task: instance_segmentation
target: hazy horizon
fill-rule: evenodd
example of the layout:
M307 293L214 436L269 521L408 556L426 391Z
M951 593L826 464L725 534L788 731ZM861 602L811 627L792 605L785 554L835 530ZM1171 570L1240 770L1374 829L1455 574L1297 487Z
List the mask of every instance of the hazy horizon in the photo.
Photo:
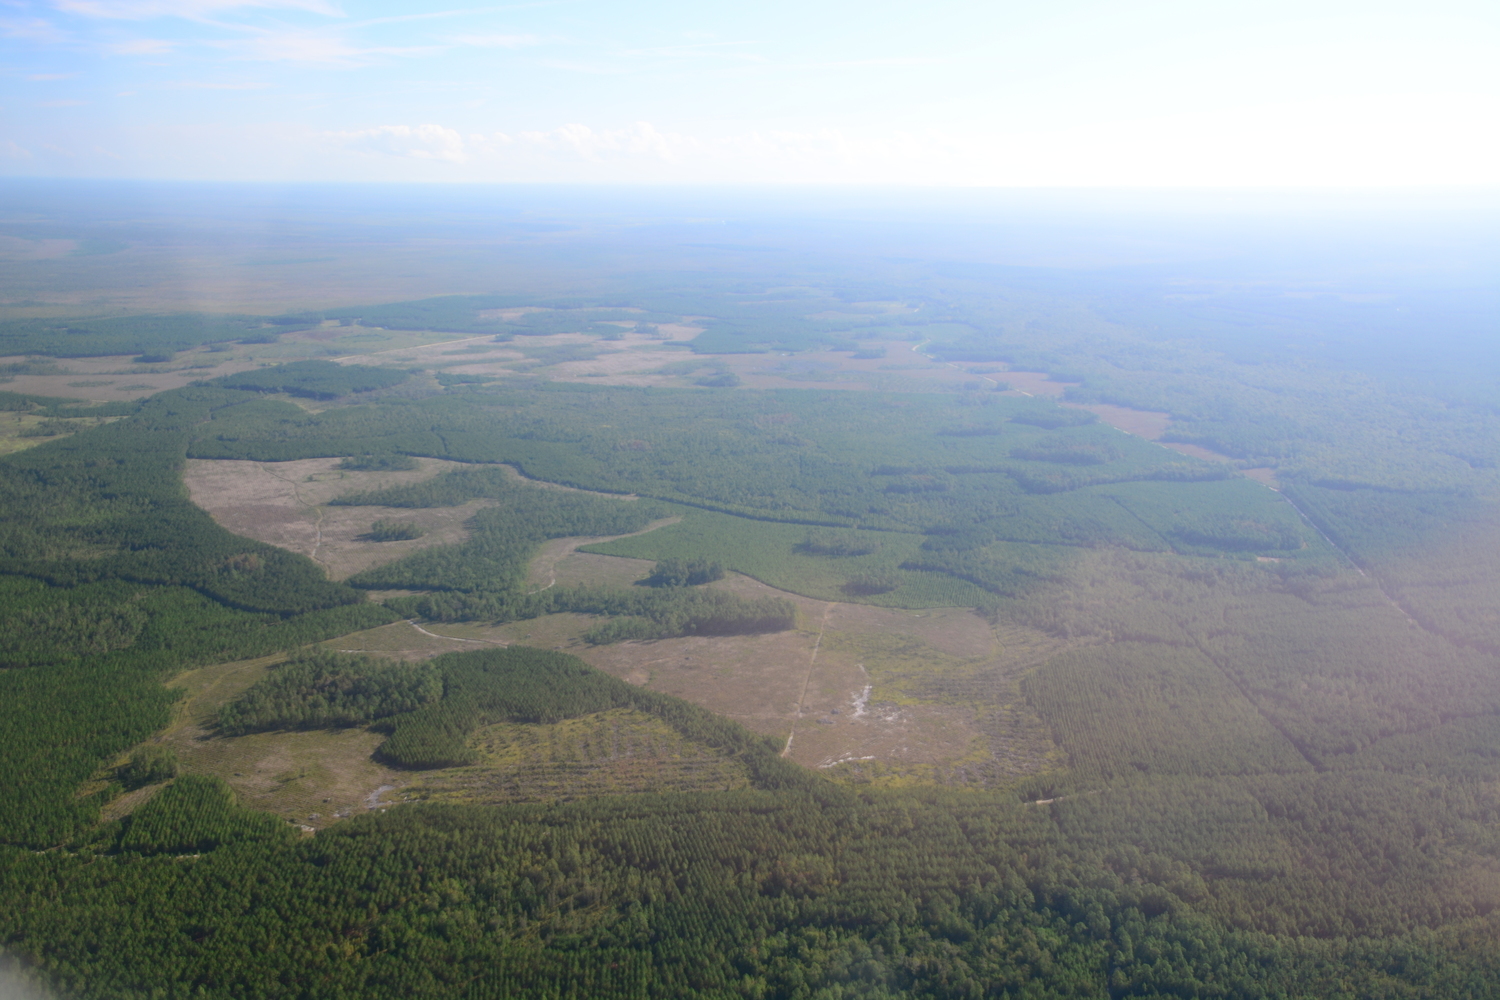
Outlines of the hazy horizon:
M1023 5L790 3L780 0L745 10L666 2L624 8L588 0L439 10L372 0L17 0L0 19L7 133L0 141L0 175L258 180L891 183L969 186L1371 187L1493 183L1500 175L1500 147L1487 123L1500 117L1500 16L1493 5L1453 0L1423 6L1329 0L1313 5L1277 2L1240 10L1157 0L1124 8L1083 0L1034 8Z

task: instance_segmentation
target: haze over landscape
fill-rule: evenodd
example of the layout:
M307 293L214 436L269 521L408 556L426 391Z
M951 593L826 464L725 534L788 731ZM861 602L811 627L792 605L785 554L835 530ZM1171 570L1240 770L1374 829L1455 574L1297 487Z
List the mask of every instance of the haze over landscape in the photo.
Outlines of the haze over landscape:
M1011 5L763 4L749 9L549 3L440 11L320 0L16 0L0 16L6 130L0 142L0 997L187 998L1472 998L1500 993L1500 214L1496 11L1491 5Z

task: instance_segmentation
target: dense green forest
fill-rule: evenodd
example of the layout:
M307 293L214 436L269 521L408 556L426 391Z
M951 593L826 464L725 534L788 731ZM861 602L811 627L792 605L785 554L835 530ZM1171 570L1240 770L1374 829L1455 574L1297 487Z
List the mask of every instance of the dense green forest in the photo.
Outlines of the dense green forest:
M695 317L694 353L842 350L907 339L947 362L1049 372L1076 403L1109 403L1169 413L1168 439L1211 448L1231 461L1200 462L1115 430L1082 410L980 388L926 393L747 389L712 373L698 389L667 389L451 375L313 361L270 367L108 408L6 393L0 407L76 424L75 432L0 458L0 598L0 943L65 997L681 997L1465 998L1499 992L1500 702L1495 416L1467 396L1420 395L1335 368L1279 366L1216 326L1196 344L1045 314L1035 287L1005 298L960 294L964 275L913 294L906 313L862 305L870 286L818 291L766 283L559 299L463 296L280 315L6 322L0 335L16 354L160 353L334 321L519 341L565 331L606 338ZM942 787L876 787L850 768L805 769L782 756L784 745L688 702L619 680L561 652L512 646L406 663L306 647L391 621L504 623L567 612L594 616L587 644L781 632L799 625L791 600L741 597L711 584L728 571L821 600L898 608L975 607L1003 635L1026 629L1056 644L1018 673L999 659L901 677L901 696L1001 727L1022 703L1061 749L1062 765ZM291 652L217 711L214 739L371 729L376 761L405 775L475 766L486 726L539 726L627 708L722 756L749 777L738 791L623 795L505 806L404 804L339 821L313 835L245 804L219 779L182 770L158 738L180 701L170 679L192 667ZM336 459L344 472L411 471L420 457L468 463L417 483L345 493L332 505L417 510L481 501L458 543L420 549L333 584L311 560L228 533L188 500L180 472L186 459ZM547 539L625 535L591 550L655 561L648 586L528 586L526 566ZM593 355L581 344L527 348L521 370ZM374 533L418 537L382 514ZM1275 491L1235 472L1274 471ZM1156 316L1115 300L1109 316ZM317 413L277 396L318 399Z
M166 724L174 697L161 683L186 667L286 649L391 620L392 615L351 588L328 582L310 560L231 534L189 501L179 475L192 428L217 408L253 398L247 393L208 388L183 390L147 401L134 415L0 459L0 494L6 514L0 546L0 585L6 596L0 679L0 764L7 806L0 814L0 840L40 848L67 841L92 824L109 792L76 798L72 793L102 765Z

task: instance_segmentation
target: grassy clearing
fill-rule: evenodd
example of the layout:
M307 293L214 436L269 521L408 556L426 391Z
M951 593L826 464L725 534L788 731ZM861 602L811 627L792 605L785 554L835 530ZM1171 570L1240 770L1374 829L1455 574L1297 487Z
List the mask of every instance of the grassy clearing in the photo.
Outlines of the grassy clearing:
M182 692L172 724L152 741L173 748L185 773L209 775L225 779L235 790L243 804L275 813L300 824L318 827L367 808L370 794L381 786L401 781L400 775L375 763L369 756L384 737L361 728L260 733L237 737L219 737L212 728L218 709L263 678L282 657L273 656L209 666L186 672L173 679L170 686ZM155 791L154 785L113 802L108 818L118 818L143 804Z
M868 603L886 607L915 608L974 606L985 602L988 595L975 585L941 574L901 570L900 564L917 556L924 538L914 534L846 529L812 529L807 526L754 520L681 506L681 522L644 535L583 547L583 552L650 560L670 558L706 558L777 588L825 601ZM798 551L811 530L854 540L855 547L875 549L867 555L844 557L804 554ZM891 576L898 586L882 594L851 594L850 582L867 575Z
M995 646L981 656L955 656L916 636L883 630L866 632L824 632L822 647L824 657L854 659L868 680L853 719L873 727L863 742L864 752L851 749L832 759L843 778L863 783L890 784L936 784L993 787L1060 766L1063 760L1046 725L1021 694L1018 676L1027 651ZM891 746L891 737L899 736L900 748Z

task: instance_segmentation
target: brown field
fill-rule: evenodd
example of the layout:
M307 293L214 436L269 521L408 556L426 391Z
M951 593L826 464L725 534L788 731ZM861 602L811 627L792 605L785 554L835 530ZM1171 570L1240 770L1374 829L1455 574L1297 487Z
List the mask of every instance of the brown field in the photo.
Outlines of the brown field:
M188 460L183 477L193 500L230 531L309 556L322 565L332 579L342 579L358 571L395 560L420 548L460 542L468 536L464 524L475 511L494 502L479 499L458 507L418 508L350 507L327 506L327 501L346 493L420 481L463 464L433 459L419 459L420 469L407 472L342 471L335 468L341 460L329 458L274 463L231 460ZM361 539L374 521L384 519L415 522L426 534L406 541L374 542Z
M1010 628L1000 635L969 609L945 608L919 612L815 600L779 591L734 573L715 586L748 596L782 596L798 605L800 626L796 631L760 636L688 637L591 647L576 639L591 623L579 622L573 635L557 645L624 680L690 700L759 732L787 739L787 757L812 768L839 768L852 780L991 784L1054 765L1056 751L1048 733L1021 700L1016 684L1021 673L1063 648L1062 643L1034 630ZM558 563L558 572L579 583L603 582L611 561L634 564L614 572L634 576L650 566L645 561L576 553Z
M400 786L409 777L372 761L371 753L384 737L361 728L261 733L226 738L215 734L211 724L218 708L261 678L280 657L268 657L201 668L179 675L168 685L185 690L172 725L152 741L173 747L185 772L215 775L233 786L242 804L272 812L316 829L377 804L381 788ZM148 790L111 802L111 819L136 807L147 799Z
M199 380L219 377L257 367L258 363L246 352L212 352L202 349L180 353L173 362L155 365L134 363L134 355L108 356L77 359L58 359L24 356L0 356L0 366L29 364L40 373L7 375L0 388L12 392L102 402L131 400L182 387Z
M1108 404L1065 404L1092 412L1105 422L1127 433L1155 441L1167 430L1171 423L1170 414L1163 412L1139 410Z
M322 565L331 579L343 579L359 571L395 560L425 547L459 543L467 538L466 523L475 511L495 502L479 498L457 507L407 508L328 506L328 501L346 493L417 482L450 470L470 467L460 463L421 457L417 471L397 472L338 470L340 459L328 458L278 462L227 460L188 460L183 476L192 500L232 532L309 556ZM616 536L557 539L545 543L531 566L530 577L536 586L550 586L557 579L553 568L579 546L609 540ZM377 542L363 538L374 521L387 519L414 523L426 533L417 539ZM677 517L654 522L646 531L677 522ZM571 490L554 484L535 483L540 489Z

